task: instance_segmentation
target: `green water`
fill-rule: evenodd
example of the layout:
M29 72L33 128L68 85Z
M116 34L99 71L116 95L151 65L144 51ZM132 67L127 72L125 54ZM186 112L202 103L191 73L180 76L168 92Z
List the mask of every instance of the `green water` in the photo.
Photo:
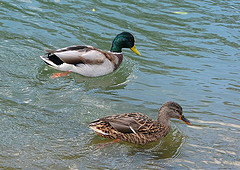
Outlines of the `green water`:
M198 1L151 1L143 0L138 2L128 1L78 1L12 0L0 2L0 132L0 169L123 169L191 169L240 169L240 162L240 111L240 40L240 4L238 0L228 1L214 1L208 0ZM131 112L142 112L152 118L156 118L159 107L168 100L176 101L181 104L185 115L194 125L189 127L178 120L172 120L172 130L164 139L145 146L140 146L121 142L102 148L98 148L99 143L104 143L109 141L96 136L87 126L89 122L101 117L118 113ZM55 49L73 45L90 45L106 51L110 50L112 40L115 35L123 31L129 31L135 36L137 48L143 56L138 56L128 49L124 49L124 61L116 72L102 77L94 78L88 78L72 73L66 77L54 79L49 78L52 74L58 72L42 62L39 56L44 54L44 49Z

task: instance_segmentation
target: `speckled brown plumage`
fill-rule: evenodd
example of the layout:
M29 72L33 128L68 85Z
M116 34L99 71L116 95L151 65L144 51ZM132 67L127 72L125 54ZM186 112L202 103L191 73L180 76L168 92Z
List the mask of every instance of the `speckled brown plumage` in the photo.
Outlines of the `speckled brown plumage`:
M170 118L177 118L182 120L189 125L190 123L182 114L182 109L180 105L174 102L167 102L160 108L158 116L158 120L154 120L145 115L141 113L124 113L116 115L110 116L105 117L94 121L89 124L89 127L95 131L99 135L106 138L115 139L120 139L120 140L138 144L144 144L155 141L162 138L168 134L170 130Z

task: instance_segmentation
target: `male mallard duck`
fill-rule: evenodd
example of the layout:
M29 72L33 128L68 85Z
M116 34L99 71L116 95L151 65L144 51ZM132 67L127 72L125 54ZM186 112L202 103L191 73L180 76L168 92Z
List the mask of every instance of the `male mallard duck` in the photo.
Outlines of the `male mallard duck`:
M182 107L178 103L169 101L162 105L159 111L157 120L152 120L147 116L141 113L124 113L116 115L110 116L105 117L94 121L89 124L89 127L95 131L99 135L106 138L114 139L118 139L129 142L137 144L144 144L155 141L162 138L168 134L170 130L170 118L175 118L179 119L183 121L189 125L191 124L189 120L183 116L182 111Z
M52 67L58 70L63 71L73 72L89 77L95 77L105 75L110 73L116 70L122 62L123 56L122 52L122 48L130 48L134 52L139 55L141 55L136 48L134 44L134 38L132 34L127 32L122 32L116 36L112 43L112 46L109 52L106 52L98 49L91 46L72 46L56 50L46 50L46 56L40 56L43 61Z

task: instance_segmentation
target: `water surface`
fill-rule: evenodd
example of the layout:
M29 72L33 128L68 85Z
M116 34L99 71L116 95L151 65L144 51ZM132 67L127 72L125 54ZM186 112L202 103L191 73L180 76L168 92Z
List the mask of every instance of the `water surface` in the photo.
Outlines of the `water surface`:
M71 1L13 0L11 1L0 1L0 50L0 168L47 169L137 169L159 169L163 168L172 169L204 169L213 168L240 169L240 162L240 118L239 114L240 104L240 54L239 50L240 22L240 5L238 1L215 1L211 0L195 1L153 1L143 0L138 2L126 1ZM152 118L156 118L159 107L168 100L176 101L181 104L184 110L184 114L192 121L193 126L188 126L177 120L172 120L172 130L164 139L145 146L141 146L125 143L118 143L102 148L98 148L99 143L105 143L110 141L96 136L87 126L90 121L101 117L118 113L140 111ZM73 73L66 77L55 79L50 78L51 74L57 72L43 63L39 57L44 54L44 49L55 49L77 44L91 45L104 50L109 50L114 36L123 31L128 31L135 35L136 45L142 56L137 56L128 49L124 49L124 61L116 72L102 77L94 78L89 78Z

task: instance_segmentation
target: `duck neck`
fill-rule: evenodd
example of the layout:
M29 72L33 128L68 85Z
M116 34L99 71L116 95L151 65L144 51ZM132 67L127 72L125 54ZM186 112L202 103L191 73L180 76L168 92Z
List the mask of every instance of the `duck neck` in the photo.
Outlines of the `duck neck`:
M116 42L114 42L113 41L112 46L110 51L112 52L121 53L122 52L122 48L118 45L114 43Z
M166 108L167 109L163 108L160 108L157 121L162 125L164 125L168 127L170 127L170 117L168 115L168 109Z

